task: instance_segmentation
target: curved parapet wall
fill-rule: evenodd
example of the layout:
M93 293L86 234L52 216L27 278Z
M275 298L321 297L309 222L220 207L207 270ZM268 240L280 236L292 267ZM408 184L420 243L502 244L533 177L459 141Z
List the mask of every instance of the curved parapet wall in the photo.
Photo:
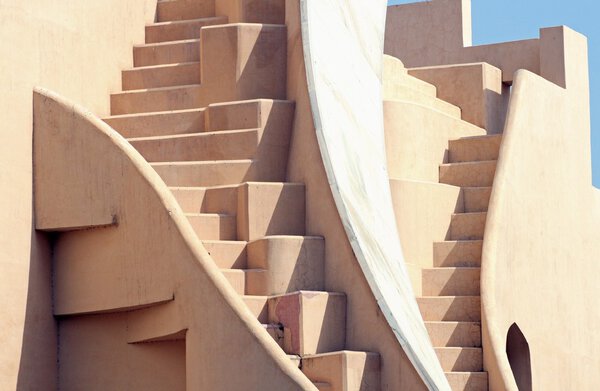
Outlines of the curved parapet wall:
M482 328L484 343L484 362L489 375L490 390L538 389L543 390L594 389L600 381L600 339L594 325L600 324L600 311L597 304L598 288L597 277L600 272L600 192L592 187L590 155L590 132L586 38L568 28L556 30L556 53L561 59L552 75L564 81L565 89L528 71L518 71L515 75L505 130L486 223L482 262ZM515 324L521 335L522 355L515 357L514 341L509 332Z
M87 111L44 89L37 89L34 95L34 175L36 228L48 231L58 231L54 252L54 308L61 329L59 382L61 389L93 388L179 389L246 389L315 390L314 386L291 362L253 316L222 275L189 224L174 197L159 176L133 147L110 127ZM171 359L172 350L162 357L155 343L140 347L146 342L178 340L185 339L185 378L167 386L150 380L171 369L180 373ZM102 384L91 381L89 376L106 379ZM93 317L94 322L88 321L94 313L106 314Z
M366 278L379 305L397 339L426 385L433 390L448 390L449 386L431 344L420 314L405 266L397 233L386 167L383 122L381 79L386 2L344 2L332 0L303 0L301 4L302 20L302 34L308 85L314 121L322 157L334 198L348 237Z

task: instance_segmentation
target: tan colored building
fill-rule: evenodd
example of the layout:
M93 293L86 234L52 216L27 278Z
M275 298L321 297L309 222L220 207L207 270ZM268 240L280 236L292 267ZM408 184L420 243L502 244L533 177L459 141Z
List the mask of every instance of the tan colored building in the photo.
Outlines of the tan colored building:
M385 390L595 390L600 382L600 309L595 300L600 290L600 193L591 185L589 91L586 38L566 27L542 28L538 39L472 47L470 0L436 0L387 8L386 0L222 0L34 1L0 1L0 113L2 121L0 152L0 290L4 298L0 321L0 390Z

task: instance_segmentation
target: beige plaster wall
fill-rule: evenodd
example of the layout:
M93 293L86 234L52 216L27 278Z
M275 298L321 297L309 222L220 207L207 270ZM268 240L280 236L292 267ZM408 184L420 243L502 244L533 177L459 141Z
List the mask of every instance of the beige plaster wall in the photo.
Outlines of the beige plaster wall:
M600 381L600 338L596 330L600 321L600 308L597 304L598 288L597 277L600 272L600 192L591 186L589 101L586 38L572 30L562 28L551 30L555 44L550 51L558 60L546 63L545 73L565 82L566 90L528 71L519 71L516 75L488 215L482 262L482 310L485 369L489 372L490 390L517 389L505 351L508 328L516 322L529 343L530 355L533 390L594 390Z
M385 53L401 59L407 67L416 67L479 62L487 62L503 70L503 80L511 83L513 74L518 69L527 69L538 74L540 70L540 41L535 39L486 45L471 46L471 0L434 0L422 2L388 7L385 42Z
M486 63L476 63L474 64L464 64L441 66L413 68L408 71L410 75L436 86L438 98L461 108L461 115L463 120L485 129L488 134L501 133L504 127L509 93L509 87L502 83L502 74L501 70Z
M0 389L52 389L56 378L55 366L56 358L55 324L51 315L50 264L47 239L33 230L32 215L32 90L35 85L50 87L84 104L99 114L108 114L109 93L120 89L120 70L132 65L131 48L133 43L143 43L144 25L154 19L156 0L55 1L49 0L24 1L18 0L0 0L0 70L0 138L0 181L2 185L0 197L0 291L5 298L0 319Z

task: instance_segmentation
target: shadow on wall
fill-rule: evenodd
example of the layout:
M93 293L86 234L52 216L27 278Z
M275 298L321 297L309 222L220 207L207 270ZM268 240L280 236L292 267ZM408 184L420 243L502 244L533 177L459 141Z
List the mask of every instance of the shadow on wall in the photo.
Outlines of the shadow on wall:
M513 323L509 329L507 334L506 353L515 379L518 386L519 391L532 391L531 363L529 346L525 337L516 323Z
M50 238L45 234L35 231L33 220L30 247L30 264L26 306L17 384L16 390L56 389L57 369L57 325L53 316L52 291L52 267L50 245Z

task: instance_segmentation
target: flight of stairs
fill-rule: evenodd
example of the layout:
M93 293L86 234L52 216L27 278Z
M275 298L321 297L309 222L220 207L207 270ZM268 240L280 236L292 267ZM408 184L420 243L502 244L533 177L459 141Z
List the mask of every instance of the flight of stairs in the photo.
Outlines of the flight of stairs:
M158 22L146 27L146 44L133 47L134 68L122 72L122 91L111 96L111 117L104 120L124 136L152 166L170 188L197 234L223 274L266 330L319 390L379 390L380 360L378 353L345 351L346 297L343 293L325 291L323 266L325 261L324 238L305 235L304 184L286 182L286 169L295 103L285 100L286 50L286 29L281 8L285 1L267 0L261 12L243 9L247 2L239 0L245 23L228 24L227 16L215 16L214 0L184 1L158 1ZM247 68L240 73L240 63Z
M417 299L429 334L439 359L453 390L479 391L488 389L487 373L483 371L483 358L481 332L480 281L481 253L487 212L502 135L490 135L464 138L449 141L449 163L440 165L440 183L461 187L464 201L464 212L452 215L447 241L433 243L434 268L422 270L422 296Z

